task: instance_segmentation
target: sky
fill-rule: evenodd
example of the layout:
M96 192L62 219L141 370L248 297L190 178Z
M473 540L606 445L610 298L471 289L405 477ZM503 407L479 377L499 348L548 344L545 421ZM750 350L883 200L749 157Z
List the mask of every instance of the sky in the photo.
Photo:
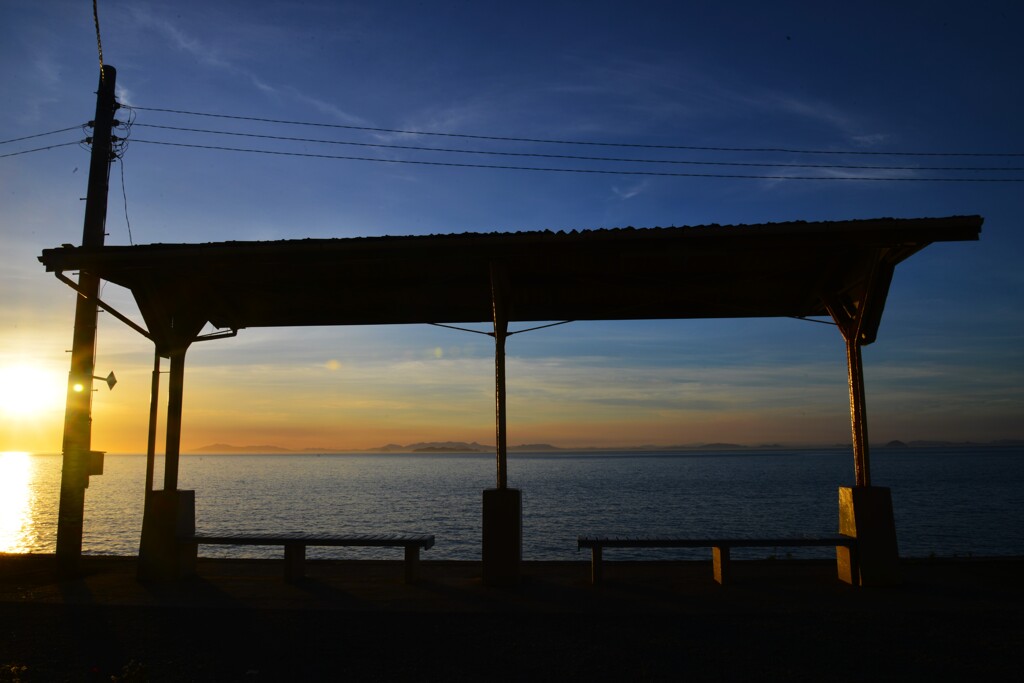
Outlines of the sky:
M109 245L833 220L984 215L981 241L932 245L897 268L877 342L863 350L871 441L1024 439L1023 186L1020 182L922 182L922 178L1024 179L1024 171L926 170L921 167L1024 168L1024 43L1018 39L1024 6L1016 2L537 2L495 3L182 1L171 3L98 0L103 62L117 67L118 120L133 121L122 156L112 166L106 229ZM578 322L516 336L508 340L508 442L610 447L713 443L843 444L850 440L845 350L836 327L789 319ZM447 439L494 444L493 344L487 336L425 326L245 329L235 338L193 345L187 359L182 446L185 451L213 443L349 449ZM90 0L5 0L0 7L0 142L69 128L73 130L0 145L0 301L0 451L59 452L75 295L36 261L43 249L80 243L90 154L79 127L92 119L100 63ZM93 404L93 448L115 452L145 452L153 357L151 343L107 314L100 316L96 371L118 376L113 391L98 382ZM138 321L130 294L110 284L101 296ZM294 156L162 145L158 142L320 155ZM853 152L950 152L1013 156L864 155ZM154 109L329 125L305 126L167 112ZM535 171L480 166L598 170L602 173ZM832 154L734 151L750 149L822 150ZM552 144L525 140L614 143L618 146ZM698 174L750 175L761 178L715 178Z

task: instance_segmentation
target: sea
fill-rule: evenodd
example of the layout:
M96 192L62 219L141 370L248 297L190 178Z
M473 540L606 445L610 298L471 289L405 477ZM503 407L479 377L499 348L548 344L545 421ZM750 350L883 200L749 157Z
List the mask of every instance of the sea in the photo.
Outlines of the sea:
M508 483L522 492L524 560L586 560L576 544L577 536L597 533L623 535L659 534L745 536L814 535L838 530L838 487L853 484L853 460L849 447L809 449L753 448L700 451L564 451L508 454ZM178 488L195 490L197 528L201 531L364 533L419 532L435 534L436 544L423 559L480 560L482 491L495 486L496 463L494 454L342 454L188 454L181 457ZM950 447L874 448L871 453L872 484L891 488L900 555L907 558L1024 556L1024 446L958 446ZM55 548L61 457L53 454L0 453L0 553L53 553ZM102 475L92 477L86 495L83 553L134 556L139 550L145 482L146 456L109 454ZM707 559L707 551L674 549L608 550L608 559ZM309 548L309 558L394 558L401 552L391 548ZM211 557L280 557L281 547L202 546L199 554ZM830 548L734 550L740 557L831 557ZM157 456L157 484L160 488L162 457Z

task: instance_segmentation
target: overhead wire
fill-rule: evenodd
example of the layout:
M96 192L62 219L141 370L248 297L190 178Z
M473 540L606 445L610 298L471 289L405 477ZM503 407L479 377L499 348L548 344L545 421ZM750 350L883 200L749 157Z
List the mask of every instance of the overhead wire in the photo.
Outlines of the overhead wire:
M4 154L0 154L0 158L10 157L44 151L67 146L81 144L80 140L70 142L62 143L26 150Z
M193 116L290 125L342 129L384 133L448 137L483 140L549 144L656 149L754 153L776 153L832 155L951 157L1024 157L1024 152L952 152L842 150L804 149L796 148L708 146L652 144L600 141L589 141L502 136L384 128L330 123L289 120L173 109L132 105L133 109Z
M125 178L123 157L119 157L118 159L120 163L120 172L122 192L125 216L129 241L129 245L134 245L132 236L131 227L128 211L127 199L125 187Z
M649 159L552 154L529 152L515 152L415 146L309 138L173 126L155 124L137 123L139 127L185 132L265 139L271 140L401 150L516 157L562 159L592 161L656 164L779 168L799 168L877 170L983 171L994 172L1024 171L1024 167L902 166L888 166L836 164L802 164L771 162L740 162L667 159Z
M81 125L76 125L69 127L55 130L11 139L0 141L0 145L46 136L69 131L79 129Z
M350 156L269 150L151 140L135 138L134 142L175 147L296 157L428 166L508 170L535 172L639 176L682 177L773 180L814 180L837 181L976 183L1001 183L1024 182L1024 178L955 178L909 177L845 176L805 176L693 173L649 171L517 166L490 164L482 164Z
M124 133L119 136L112 136L112 154L120 163L120 172L122 193L127 230L130 245L134 245L128 209L127 198L125 186L124 158L127 148L131 130L135 123L136 113L130 109L127 121L119 121L115 120L115 127L123 129Z
M304 126L489 140L664 149L742 152L782 152L801 154L901 155L927 157L951 156L972 157L1021 157L1017 153L942 152L867 152L855 150L804 150L779 148L706 147L582 141L551 140L390 129L288 120L122 105L130 113L127 121L115 123L125 131L123 136L112 138L114 157L122 159L132 125L178 132L243 137L276 141L351 146L367 148L522 158L560 159L572 161L785 169L789 168L854 171L946 172L971 172L1002 173L1024 171L1024 167L974 166L917 166L793 163L789 162L630 158L434 147L312 138L142 123L136 123L136 110ZM826 180L884 182L1008 183L1024 182L1024 178L899 176L750 174L728 173L696 173L647 170L623 170L470 163L430 160L397 159L249 148L158 140L136 139L140 143L187 148L282 156L429 166L583 174L769 180ZM88 145L91 141L87 124L82 124L86 140L52 145L0 155L2 158L44 151L73 144ZM6 144L74 130L75 126L1 141Z

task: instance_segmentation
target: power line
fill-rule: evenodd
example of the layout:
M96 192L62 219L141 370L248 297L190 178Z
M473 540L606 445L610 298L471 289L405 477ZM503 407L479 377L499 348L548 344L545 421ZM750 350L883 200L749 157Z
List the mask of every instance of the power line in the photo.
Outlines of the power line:
M389 159L266 150L136 139L133 142L177 147L298 157L371 162L449 167L492 169L543 172L643 176L724 178L737 179L784 180L883 181L917 182L976 183L1024 182L1024 178L961 178L883 177L831 176L785 176L692 173L622 170L533 167Z
M125 180L123 154L122 154L117 156L120 163L120 170L122 193L124 205L124 210L129 240L129 244L134 245L133 241L127 203L127 199L125 185Z
M954 152L827 150L784 148L770 148L676 145L667 145L632 143L510 137L396 129L275 119L151 107L132 106L138 110L227 119L281 124L401 134L448 137L483 140L550 144L632 148L688 150L699 151L777 153L831 155L957 157L1024 157L1024 153Z
M266 139L282 141L340 145L372 148L515 157L566 159L573 160L659 164L777 168L799 168L924 171L982 171L999 172L1024 171L1024 167L938 167L814 164L738 162L625 158L494 151L384 144L272 135L139 123L135 126L159 129L186 132Z
M48 146L0 155L0 158L9 157L43 151L73 145L77 145L81 144L80 139L72 142L62 143Z
M0 144L6 144L50 135L79 129L80 125L74 126L57 130L25 136L17 138L0 141Z

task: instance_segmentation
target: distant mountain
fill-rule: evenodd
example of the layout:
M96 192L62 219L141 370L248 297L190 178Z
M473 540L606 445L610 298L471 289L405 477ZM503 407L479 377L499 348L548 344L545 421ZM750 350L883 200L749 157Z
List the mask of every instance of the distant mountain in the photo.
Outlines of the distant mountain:
M384 446L373 448L368 449L369 452L403 452L407 451L407 447L392 443Z
M390 444L384 446L368 449L368 452L394 453L401 452L426 453L492 453L496 451L496 447L492 445L484 445L477 442L470 442L446 441L444 442L420 442L406 445ZM510 452L549 452L563 450L559 447L544 443L523 444L507 446Z
M258 445L236 446L220 443L215 443L188 451L196 453L214 453L218 454L235 453L286 453L295 452L288 449L271 445Z
M222 443L216 443L189 450L190 453L231 454L343 453L348 452L373 453L494 453L497 447L476 442L441 441L437 442L420 442L404 445L393 443L374 448L364 449L314 448L290 449L272 445L252 445L238 446ZM756 449L803 448L810 446L785 446L781 444L766 444L756 447L731 443L706 443L663 445L646 444L628 447L583 447L565 448L546 443L528 443L508 446L508 451L521 453L542 452L585 451L602 452L606 451L625 452L668 451L720 451ZM1014 439L1004 439L989 442L913 441L905 442L894 440L884 444L888 448L968 447L973 446L1004 446L1015 447L1024 446L1024 440ZM838 448L851 448L848 443L830 446Z
M390 444L380 447L367 449L367 452L382 452L386 453L401 452L437 453L450 452L489 452L494 450L494 447L482 445L476 442L471 443L450 441L443 442L419 442L406 445Z

